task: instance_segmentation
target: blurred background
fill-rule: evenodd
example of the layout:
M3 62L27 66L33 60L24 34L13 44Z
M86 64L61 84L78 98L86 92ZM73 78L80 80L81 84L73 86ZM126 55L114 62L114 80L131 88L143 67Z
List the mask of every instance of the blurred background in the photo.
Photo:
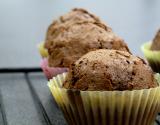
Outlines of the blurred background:
M144 42L151 40L154 36L158 28L160 28L160 0L124 0L122 1L114 0L56 0L0 0L0 68L5 67L38 67L40 62L40 55L38 54L37 43L44 41L46 31L49 25L53 20L57 18L61 15L69 11L73 8L78 7L84 8L100 17L107 24L112 27L115 32L124 39L128 44L133 53L140 56L143 56L140 49L140 45Z

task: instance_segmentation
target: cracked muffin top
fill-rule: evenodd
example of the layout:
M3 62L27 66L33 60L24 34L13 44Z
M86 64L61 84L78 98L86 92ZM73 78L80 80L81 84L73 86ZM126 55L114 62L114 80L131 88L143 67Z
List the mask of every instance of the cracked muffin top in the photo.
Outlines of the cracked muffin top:
M129 51L128 47L124 41L113 32L111 28L107 26L97 17L91 14L85 10L83 9L73 9L72 11L62 16L51 24L48 29L45 42L45 46L48 50L49 56L48 60L49 64L49 66L54 67L68 67L74 62L82 56L88 52L93 50L100 49L113 49L118 50Z
M81 57L81 58L71 65L69 72L66 77L66 81L64 82L63 87L68 89L89 90L105 90L109 91L118 90L122 91L125 90L146 89L155 87L158 85L154 78L153 72L149 66L140 58L130 54L130 53L123 51L114 50L100 49L101 50L92 51Z
M154 39L153 40L151 47L151 50L160 51L160 29L159 29Z

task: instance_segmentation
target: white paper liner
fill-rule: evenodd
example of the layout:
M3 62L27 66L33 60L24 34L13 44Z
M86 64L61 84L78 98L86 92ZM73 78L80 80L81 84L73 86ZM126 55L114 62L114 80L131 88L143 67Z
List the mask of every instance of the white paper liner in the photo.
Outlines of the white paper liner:
M66 73L59 75L51 80L49 81L48 85L57 103L63 112L66 119L69 125L152 125L158 112L160 111L160 87L153 88L140 90L126 91L87 91L69 90L62 88L62 84L65 79Z

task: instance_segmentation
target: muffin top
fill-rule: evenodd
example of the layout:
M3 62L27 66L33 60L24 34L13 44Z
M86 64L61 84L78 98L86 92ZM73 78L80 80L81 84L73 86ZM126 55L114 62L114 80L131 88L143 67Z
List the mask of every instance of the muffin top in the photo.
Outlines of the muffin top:
M159 29L154 39L153 40L151 47L151 50L160 51L160 29Z
M109 90L107 91L119 90L121 91L126 90L145 89L152 88L157 86L157 82L155 81L153 73L150 67L140 58L130 54L130 53L123 51L114 50L100 49L101 50L92 51L88 53L83 56L73 64L72 65L66 77L66 81L64 82L63 87L68 89L89 90Z
M113 32L111 28L107 26L97 17L87 12L86 10L82 9L74 9L70 12L62 16L57 20L55 21L49 26L46 37L45 46L48 50L49 54L49 66L54 67L69 67L70 64L74 62L78 59L83 55L90 51L98 49L114 49L118 50L129 51L129 50L125 42L114 33Z

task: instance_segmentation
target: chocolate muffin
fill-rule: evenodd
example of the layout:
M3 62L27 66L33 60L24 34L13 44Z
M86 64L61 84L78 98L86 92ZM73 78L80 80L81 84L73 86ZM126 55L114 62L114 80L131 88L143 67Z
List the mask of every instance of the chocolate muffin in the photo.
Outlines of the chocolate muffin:
M149 64L153 70L155 72L160 73L160 29L159 29L153 40L152 40L149 42L145 42L141 47L142 52L143 52L145 57L149 63Z
M107 30L107 31L111 31L111 28L105 25L99 18L85 10L80 8L76 8L74 9L68 13L62 16L58 19L53 21L53 22L48 28L48 30L46 36L45 47L48 48L53 44L51 43L55 41L52 41L56 36L60 34L61 31L66 30L70 27L75 24L88 23L94 23Z
M129 50L125 42L113 32L111 28L107 26L97 17L91 14L85 10L83 9L73 9L72 11L65 15L60 17L61 18L57 20L52 23L49 27L47 33L45 42L45 46L48 50L49 56L48 60L50 68L51 67L69 67L70 64L74 62L82 56L88 52L93 50L100 49L113 49L118 50L129 51Z
M66 89L91 90L97 90L95 91L104 90L110 91L117 90L135 90L153 88L157 86L157 82L155 81L153 73L150 67L140 58L130 54L130 53L123 51L114 50L100 49L101 50L92 51L83 56L73 64L72 65L70 70L63 85L63 87L68 88Z
M151 47L151 50L156 51L160 51L160 29L159 29L154 39L153 40Z

